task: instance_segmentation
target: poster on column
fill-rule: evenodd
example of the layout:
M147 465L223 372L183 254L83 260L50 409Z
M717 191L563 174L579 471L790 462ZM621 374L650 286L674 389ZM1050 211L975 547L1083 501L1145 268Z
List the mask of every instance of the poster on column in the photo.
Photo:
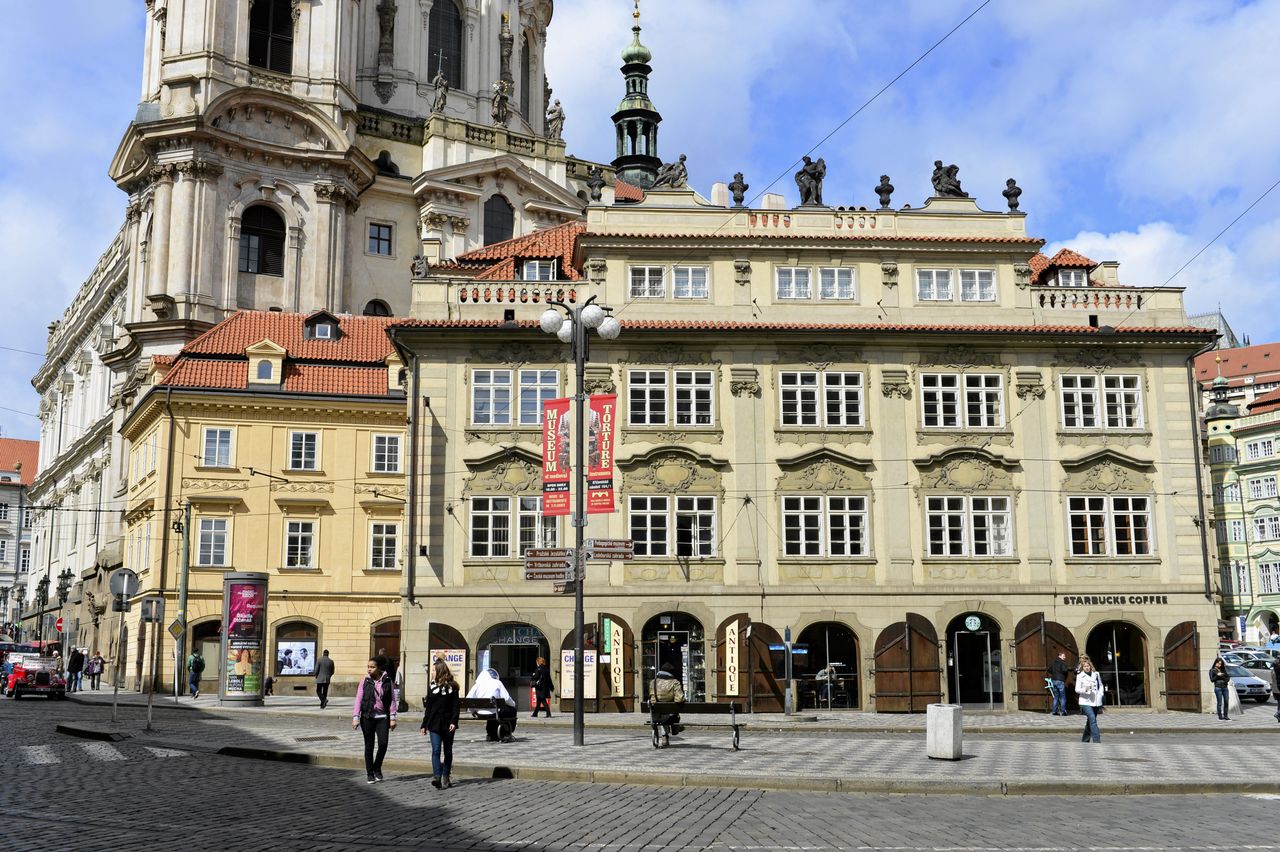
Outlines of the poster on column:
M570 482L569 419L568 414L570 402L568 398L546 400L543 406L543 503L542 512L544 516L561 516L570 514Z
M589 401L590 417L587 477L587 514L611 513L615 511L614 490L614 446L617 394L590 395Z
M587 701L597 698L596 679L597 650L593 649L586 649L583 656L584 660L584 697ZM575 697L574 682L574 660L575 654L573 650L566 650L562 652L561 687L561 698L571 700Z
M224 576L224 603L225 623L229 625L224 638L226 664L222 695L223 700L261 700L265 676L265 619L267 599L266 575L242 574L230 574Z

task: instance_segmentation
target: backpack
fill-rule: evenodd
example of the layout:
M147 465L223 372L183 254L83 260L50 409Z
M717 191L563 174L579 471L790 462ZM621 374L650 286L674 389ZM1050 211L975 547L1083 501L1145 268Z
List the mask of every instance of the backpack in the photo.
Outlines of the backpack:
M188 665L190 671L197 675L202 674L205 668L205 662L203 658L194 654L189 658Z

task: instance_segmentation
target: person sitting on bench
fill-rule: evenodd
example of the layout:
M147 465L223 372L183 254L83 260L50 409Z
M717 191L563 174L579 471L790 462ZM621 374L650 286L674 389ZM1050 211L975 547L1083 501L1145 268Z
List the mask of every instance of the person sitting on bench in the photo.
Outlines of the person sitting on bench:
M682 682L674 675L674 666L668 661L662 665L653 682L652 689L652 701L662 703L684 703L685 697ZM669 735L679 735L684 728L679 722L681 718L679 713L664 715L660 722L663 731L662 746L666 747L669 743Z
M496 670L491 668L481 671L466 697L484 699L497 698L501 700L497 710L490 709L472 710L474 716L486 719L486 727L487 741L493 742L510 740L516 723L517 713L515 702L501 681Z

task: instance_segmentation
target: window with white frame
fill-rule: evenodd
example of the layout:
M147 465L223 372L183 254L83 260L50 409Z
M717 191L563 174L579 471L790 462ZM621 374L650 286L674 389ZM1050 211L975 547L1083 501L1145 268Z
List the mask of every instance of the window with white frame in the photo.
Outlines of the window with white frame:
M929 555L949 557L1004 557L1013 555L1010 497L970 497L962 495L940 495L926 497L926 523Z
M628 498L628 515L630 534L634 544L634 554L638 557L666 557L669 553L669 508L670 498L663 496L637 496L633 495Z
M1280 594L1280 562L1261 562L1258 564L1259 594L1263 595Z
M867 498L859 496L837 495L815 495L793 496L782 496L783 556L848 557L865 556L869 554L867 511Z
M1241 498L1241 493L1240 484L1237 482L1224 485L1221 488L1223 502L1240 502Z
M628 424L634 426L668 426L669 413L671 425L693 427L710 427L715 425L715 373L711 370L632 370L628 372Z
M210 467L228 468L232 466L231 453L232 430L228 428L217 428L205 427L204 432L204 447L202 459L202 466Z
M555 279L556 261L552 260L526 260L522 265L522 280L531 281L550 281Z
M916 273L918 301L953 301L953 295L951 271L943 269L918 269Z
M1258 541L1267 541L1280 540L1280 516L1270 516L1266 517L1254 517L1253 524L1254 539Z
M19 549L19 560L18 567L20 572L26 572L30 570L31 552L30 548L24 546Z
M6 563L8 560L8 547L9 543L7 539L0 539L0 563Z
M991 302L996 300L995 274L994 270L970 269L963 269L959 271L960 285L960 299L964 302Z
M665 425L667 421L667 391L668 373L662 370L630 370L628 380L628 421L630 425L637 426Z
M846 267L824 267L819 270L819 299L824 300L854 301L857 297L855 269Z
M922 425L927 428L1001 428L1004 424L1004 391L1003 378L1000 374L970 373L961 374L945 373L926 373L921 375Z
M775 291L776 299L781 300L808 300L812 298L812 291L810 281L810 270L806 267L777 267L775 271L776 287Z
M29 508L23 510L22 526L25 528L31 528L33 521L33 510Z
M1215 524L1216 538L1218 544L1225 544L1228 542L1227 531L1227 525L1224 521L1219 521Z
M704 266L675 266L672 271L673 281L673 294L676 299L705 299L709 298L708 275L708 268Z
M1147 556L1153 553L1150 524L1150 498L1143 496L1114 495L1110 496L1069 496L1068 504L1071 556Z
M10 506L9 502L0 502L0 521L5 521L9 520Z
M785 427L859 427L863 425L863 376L861 372L843 371L783 371L779 375L780 424Z
M518 553L522 557L529 548L553 548L559 546L559 525L557 516L543 516L542 511L542 497L517 497Z
M678 557L713 557L717 555L717 498L710 496L661 496L633 495L628 498L628 521L636 556L665 557L673 554ZM671 537L674 529L674 545Z
M286 524L285 547L285 568L301 569L315 567L315 534L316 522L288 520Z
M674 373L674 419L676 425L711 426L714 422L714 376L711 371L677 370Z
M470 553L471 557L490 558L511 558L511 518L512 502L510 497L479 496L470 498Z
M1229 520L1229 527L1230 541L1235 542L1241 542L1245 540L1245 521L1242 519Z
M1268 438L1259 440L1247 442L1245 445L1245 458L1250 461L1273 456L1274 450L1273 439Z
M315 432L290 432L290 443L289 469L296 470L318 470L318 449L319 435Z
M629 299L659 299L665 297L664 267L660 266L630 266L629 271Z
M1249 479L1248 483L1250 498L1255 500L1260 499L1273 498L1277 497L1277 477L1273 475Z
M401 446L401 436L394 434L373 434L372 439L372 462L371 471L378 473L400 473Z
M1136 375L1110 375L1069 374L1060 376L1060 389L1063 429L1098 429L1125 430L1142 428L1144 421L1141 377Z
M1215 444L1209 448L1209 463L1236 462L1236 451L1234 446L1229 444Z
M519 425L541 425L543 404L549 400L556 398L560 390L559 371L552 369L521 369L518 374L519 386Z
M677 557L714 557L716 553L716 498L709 496L677 496L675 518L675 548Z
M224 518L200 518L198 527L197 565L204 567L225 567L228 563L228 520Z
M543 402L557 397L560 390L559 370L530 368L514 371L507 369L478 369L471 372L471 398L472 426L511 426L513 421L512 400L517 398L519 402L515 416L520 426L537 426L541 424Z
M1108 375L1103 377L1103 392L1107 429L1136 429L1143 427L1143 415L1141 381L1138 375Z
M1082 287L1087 286L1087 274L1085 270L1081 269L1062 269L1057 272L1055 279L1056 286L1063 287Z
M1234 566L1235 570L1236 592L1239 595L1250 595L1252 586L1250 572L1246 563L1242 561L1235 561Z
M369 567L373 570L395 570L398 566L398 555L399 523L393 522L371 522L370 527L370 556Z
M1098 377L1094 375L1062 375L1060 379L1060 384L1063 428L1097 428L1099 424L1098 415L1098 400L1097 391Z

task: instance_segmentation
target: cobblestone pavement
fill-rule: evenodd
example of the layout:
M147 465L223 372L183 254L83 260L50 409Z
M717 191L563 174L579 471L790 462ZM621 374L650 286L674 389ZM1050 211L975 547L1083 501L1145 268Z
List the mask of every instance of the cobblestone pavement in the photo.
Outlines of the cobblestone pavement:
M6 850L126 850L168 848L224 850L352 850L400 848L486 852L680 850L732 852L884 849L898 852L1055 852L1059 850L1187 852L1194 850L1280 852L1275 817L1279 796L1016 797L867 795L464 779L452 791L434 791L423 774L389 774L385 784L365 785L362 772L228 758L188 749L165 749L133 741L87 742L57 735L58 722L99 723L101 711L74 705L3 701L0 712L0 845ZM140 727L141 714L129 708L125 724Z

